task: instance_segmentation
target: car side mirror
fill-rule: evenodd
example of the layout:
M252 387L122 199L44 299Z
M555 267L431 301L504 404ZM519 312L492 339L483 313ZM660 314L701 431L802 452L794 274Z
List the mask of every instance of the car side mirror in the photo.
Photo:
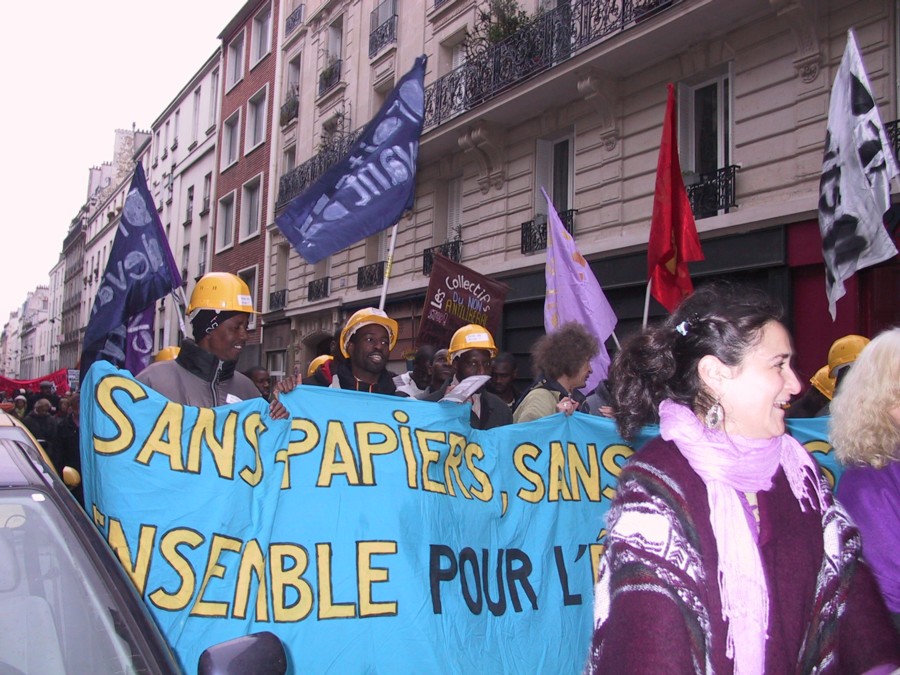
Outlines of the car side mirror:
M284 675L287 668L287 660L283 642L274 634L267 631L252 634L216 644L206 649L200 656L198 667L198 675Z

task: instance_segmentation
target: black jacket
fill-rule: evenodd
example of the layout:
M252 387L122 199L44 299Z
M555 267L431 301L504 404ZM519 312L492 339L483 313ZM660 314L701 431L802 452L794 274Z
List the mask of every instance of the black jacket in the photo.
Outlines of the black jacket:
M481 407L480 416L476 416L474 406L470 416L470 425L476 429L485 430L507 425L513 422L511 410L504 401L495 395L482 389L479 394L481 399ZM441 389L426 395L419 400L436 402L441 400L445 394L448 385L444 385Z

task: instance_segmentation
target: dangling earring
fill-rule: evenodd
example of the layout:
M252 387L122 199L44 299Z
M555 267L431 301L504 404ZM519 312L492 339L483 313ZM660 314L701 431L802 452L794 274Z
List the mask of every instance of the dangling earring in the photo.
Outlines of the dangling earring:
M722 424L724 416L724 411L717 396L715 403L707 410L705 417L705 424L709 429L716 430L720 428Z

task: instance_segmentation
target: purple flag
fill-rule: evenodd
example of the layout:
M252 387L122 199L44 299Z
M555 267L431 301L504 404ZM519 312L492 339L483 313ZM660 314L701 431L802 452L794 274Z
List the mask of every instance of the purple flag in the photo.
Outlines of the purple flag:
M153 323L155 302L169 293L181 289L182 280L148 188L142 165L138 162L107 263L98 288L86 330L80 365L82 382L91 365L97 360L105 360L120 368L126 368L135 375L148 365L153 346Z
M573 321L580 323L591 333L597 337L600 344L599 354L591 363L592 373L585 387L586 392L592 391L608 374L610 359L604 343L615 329L617 318L587 262L579 252L572 237L565 229L546 191L542 187L542 192L547 200L548 216L547 233L546 294L544 309L544 330L549 333L565 323Z

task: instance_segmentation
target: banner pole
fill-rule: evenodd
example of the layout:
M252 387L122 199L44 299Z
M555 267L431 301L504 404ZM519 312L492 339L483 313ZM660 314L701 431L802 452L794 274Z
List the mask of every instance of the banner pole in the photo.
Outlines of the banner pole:
M392 227L391 238L386 261L384 279L379 304L379 309L383 311L384 309L388 284L391 272L393 257L399 223L399 219Z
M642 325L642 329L646 329L648 320L649 309L651 290L652 279L648 279L648 281L645 298L643 317Z

